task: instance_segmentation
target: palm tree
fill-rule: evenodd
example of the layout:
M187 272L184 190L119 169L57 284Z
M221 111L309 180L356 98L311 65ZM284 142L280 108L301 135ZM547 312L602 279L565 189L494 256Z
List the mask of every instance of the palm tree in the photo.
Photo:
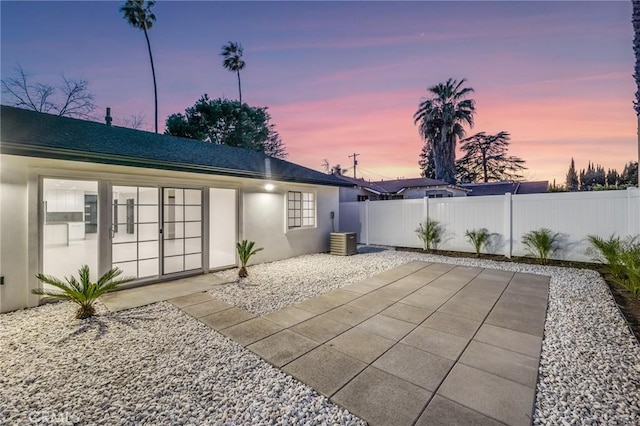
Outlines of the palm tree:
M127 0L125 4L119 9L123 16L132 27L142 30L144 33L147 44L153 79L155 103L155 133L158 133L158 103L157 88L154 64L148 33L148 30L152 28L153 24L156 20L155 14L150 9L155 5L155 1L133 0Z
M241 86L240 71L245 68L246 62L242 59L243 53L242 45L236 42L229 42L222 47L221 56L223 56L223 66L230 71L237 73L239 94L239 102L242 106L242 97Z
M640 1L634 0L632 2L633 9L632 16L632 21L634 32L633 46L635 57L635 61L634 78L636 83L637 89L635 96L634 109L637 115L638 133L638 160L640 165ZM640 187L640 173L637 182L639 189Z
M473 116L475 112L475 100L465 98L475 90L469 87L462 87L466 79L459 80L450 79L445 83L440 83L427 89L433 96L421 102L418 109L414 115L414 123L419 125L419 133L424 140L429 142L433 149L434 153L436 179L442 180L452 184L456 182L455 171L455 150L457 141L465 135L464 124L473 125Z

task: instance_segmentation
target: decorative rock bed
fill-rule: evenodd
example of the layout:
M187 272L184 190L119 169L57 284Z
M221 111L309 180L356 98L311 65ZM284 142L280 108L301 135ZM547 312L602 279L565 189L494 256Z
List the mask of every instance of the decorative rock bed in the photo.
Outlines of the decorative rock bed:
M99 305L100 316L89 320L72 320L75 308L71 304L61 303L0 315L0 423L21 424L32 422L67 424L76 423L105 424L122 423L165 424L364 424L360 420L285 374L163 301L149 306L112 314ZM628 330L602 279L593 271L468 259L457 259L416 253L369 249L359 256L341 257L319 254L249 267L250 278L241 285L229 284L209 292L213 295L257 314L265 314L413 260L449 263L552 275L534 419L534 424L640 424L640 346ZM227 278L235 277L237 269L217 273Z

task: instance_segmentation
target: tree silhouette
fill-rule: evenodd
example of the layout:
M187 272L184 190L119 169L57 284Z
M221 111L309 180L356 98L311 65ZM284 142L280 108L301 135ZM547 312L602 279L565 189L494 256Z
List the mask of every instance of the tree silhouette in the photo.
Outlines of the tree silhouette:
M242 59L243 53L242 45L236 42L231 42L231 41L222 47L221 56L223 56L223 66L230 71L236 72L238 81L239 97L239 102L242 106L242 95L241 86L240 71L245 68L246 62Z
M466 98L474 90L469 87L462 87L466 79L459 80L451 79L444 83L440 83L428 89L432 97L421 102L418 109L414 115L414 123L419 125L419 133L425 141L429 141L430 145L434 151L435 173L435 178L452 184L456 183L456 174L455 151L457 141L465 135L464 125L473 126L473 116L475 112L475 100Z
M123 16L131 26L144 32L148 50L151 66L154 90L155 110L155 133L158 133L158 102L157 87L154 63L148 34L148 30L152 28L153 24L156 20L156 16L150 9L155 5L155 1L131 0L127 0L125 4L119 9Z

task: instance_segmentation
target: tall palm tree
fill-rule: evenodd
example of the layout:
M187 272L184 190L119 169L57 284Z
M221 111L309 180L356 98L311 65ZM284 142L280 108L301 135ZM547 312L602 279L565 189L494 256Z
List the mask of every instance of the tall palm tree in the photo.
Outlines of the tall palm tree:
M633 11L632 12L632 21L634 32L633 46L635 57L635 62L634 77L637 88L635 95L634 108L637 116L638 132L638 164L640 164L640 0L632 0ZM639 189L640 187L640 173L637 182Z
M119 9L123 16L132 27L143 30L147 44L151 67L154 87L155 109L155 133L158 133L158 103L157 88L155 70L148 32L148 30L152 28L153 24L156 20L156 16L150 9L155 5L155 1L150 0L145 2L144 0L127 0L125 4Z
M414 115L414 123L419 125L419 133L425 141L429 141L434 153L436 179L442 180L452 184L456 182L455 169L455 150L457 141L465 135L464 125L473 126L473 117L475 113L475 101L466 97L475 90L469 87L462 87L467 80L462 78L459 82L453 78L444 83L440 83L427 89L433 96L420 102L418 109Z
M242 106L242 97L241 86L240 71L245 68L246 62L242 59L243 53L242 45L236 42L231 42L231 41L222 47L221 56L223 56L223 66L230 71L237 73L239 94L239 102Z

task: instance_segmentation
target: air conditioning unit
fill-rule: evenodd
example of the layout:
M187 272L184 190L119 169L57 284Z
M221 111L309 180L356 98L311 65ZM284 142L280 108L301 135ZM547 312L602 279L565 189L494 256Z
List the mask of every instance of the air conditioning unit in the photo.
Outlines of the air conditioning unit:
M340 255L345 256L357 254L357 242L356 233L353 232L349 233L334 233L336 232L330 234L330 253L334 255Z

